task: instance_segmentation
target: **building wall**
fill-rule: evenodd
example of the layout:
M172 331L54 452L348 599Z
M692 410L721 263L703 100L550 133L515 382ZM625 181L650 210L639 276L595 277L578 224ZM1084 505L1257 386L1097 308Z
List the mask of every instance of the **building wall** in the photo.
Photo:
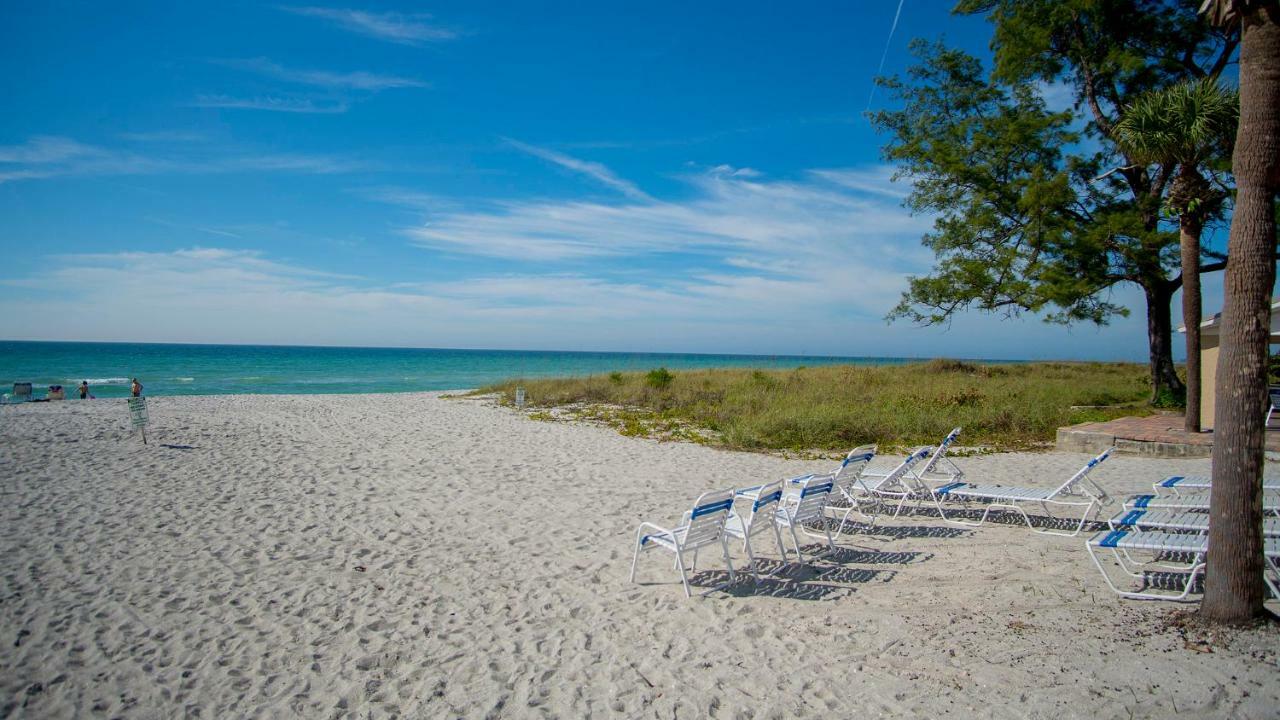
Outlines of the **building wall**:
M1216 373L1218 361L1220 335L1202 335L1201 342L1201 402L1200 423L1202 431L1213 430L1214 423Z

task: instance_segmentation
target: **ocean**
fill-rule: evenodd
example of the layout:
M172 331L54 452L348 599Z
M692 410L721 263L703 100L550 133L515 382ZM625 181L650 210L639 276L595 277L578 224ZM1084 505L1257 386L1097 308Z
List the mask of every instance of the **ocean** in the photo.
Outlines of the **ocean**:
M382 393L473 388L515 377L577 376L618 371L643 371L659 367L675 370L720 367L784 368L836 364L884 365L911 362L909 358L630 353L219 345L0 341L0 391L11 392L13 382L32 382L36 399L43 397L49 385L64 385L68 399L76 397L75 388L87 379L94 397L127 397L131 378L138 377L147 395L349 393Z

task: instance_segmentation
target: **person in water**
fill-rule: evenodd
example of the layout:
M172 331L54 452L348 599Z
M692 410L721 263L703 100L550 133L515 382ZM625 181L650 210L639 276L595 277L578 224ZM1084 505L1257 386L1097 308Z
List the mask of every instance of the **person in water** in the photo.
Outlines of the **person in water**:
M90 398L90 394L89 387L86 380L82 382L78 389L80 399L85 400Z
M133 378L131 387L131 391L132 397L140 397L143 389L142 385L137 378Z

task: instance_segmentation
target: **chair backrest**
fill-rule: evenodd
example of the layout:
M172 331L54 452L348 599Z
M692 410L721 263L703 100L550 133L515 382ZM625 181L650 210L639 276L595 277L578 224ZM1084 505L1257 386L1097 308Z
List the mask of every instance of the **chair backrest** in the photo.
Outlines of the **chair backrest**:
M1280 387L1270 387L1268 390L1268 394L1270 402L1270 407L1280 409Z
M854 484L861 473L875 456L877 451L877 445L872 444L857 447L850 451L834 474L833 482L837 488L847 488Z
M732 489L705 492L698 498L689 514L689 518L681 540L681 545L694 547L718 540L722 534L725 521L732 507L734 494Z
M743 517L744 529L748 533L753 532L756 528L765 527L772 523L771 519L783 494L783 481L775 481L761 486L750 508L750 513ZM756 517L765 520L760 524L756 524Z
M793 523L802 523L823 518L823 510L829 500L833 489L834 477L831 473L824 475L815 475L807 478L801 482L795 505L788 510Z
M919 474L913 472L914 466L934 451L930 446L923 446L913 451L896 467L888 474L881 478L874 478L871 483L863 482L863 487L867 489L875 489L892 486L896 484L908 487L921 481Z
M13 398L18 401L27 400L32 397L32 383L28 382L15 382L13 386Z
M927 462L918 472L922 474L934 471L936 464L942 459L950 445L955 441L961 431L961 427L956 427L947 435L937 447Z
M1114 446L1107 449L1092 459L1082 468L1064 483L1053 491L1050 497L1054 497L1060 494L1075 494L1079 491L1084 494L1092 496L1101 501L1106 501L1109 497L1104 490L1088 477L1089 473L1098 465L1107 459L1115 448Z

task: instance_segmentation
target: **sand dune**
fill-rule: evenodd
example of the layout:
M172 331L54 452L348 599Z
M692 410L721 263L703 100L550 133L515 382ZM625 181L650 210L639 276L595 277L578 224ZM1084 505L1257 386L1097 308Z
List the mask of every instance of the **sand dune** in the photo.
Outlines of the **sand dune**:
M1176 605L1119 601L1105 589L1078 540L1035 536L1012 524L965 531L923 515L889 522L869 533L844 535L834 564L789 568L778 578L687 601L666 557L643 556L639 584L626 583L634 528L640 519L673 522L701 490L829 469L829 464L622 437L606 429L534 421L478 401L411 395L151 398L150 445L131 435L123 401L66 402L0 408L0 552L4 581L0 612L0 718L140 717L806 717L928 715L992 717L1275 717L1280 707L1280 635L1268 628L1209 638L1212 654L1165 621ZM1083 454L1002 454L960 461L973 480L1055 485L1085 461ZM1159 461L1116 456L1095 475L1113 493L1142 490L1162 474L1208 471L1207 460ZM699 583L719 580L714 561Z

